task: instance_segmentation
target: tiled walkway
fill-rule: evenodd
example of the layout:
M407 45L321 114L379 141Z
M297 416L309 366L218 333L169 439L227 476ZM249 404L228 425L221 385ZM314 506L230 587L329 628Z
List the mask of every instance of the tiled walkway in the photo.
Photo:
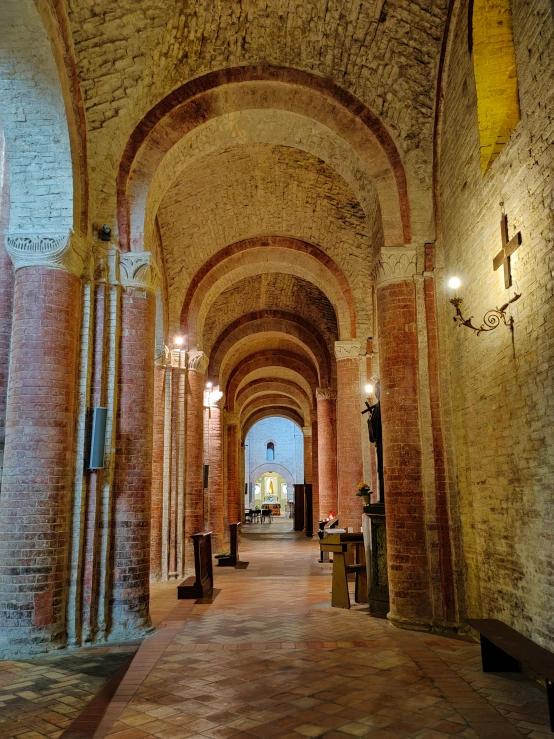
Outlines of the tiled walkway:
M279 534L276 527L264 535L252 528L242 541L241 558L250 562L246 569L216 569L216 598L201 604L175 601L175 582L153 587L153 610L159 625L156 633L144 641L119 685L113 681L61 735L65 739L108 736L123 739L154 737L164 739L246 737L327 737L331 739L368 736L374 739L464 737L508 738L525 736L548 737L546 699L540 688L524 678L482 675L477 644L396 629L386 621L371 618L362 606L348 611L329 608L330 566L317 563L317 544L292 534ZM2 735L34 739L55 734L23 733Z

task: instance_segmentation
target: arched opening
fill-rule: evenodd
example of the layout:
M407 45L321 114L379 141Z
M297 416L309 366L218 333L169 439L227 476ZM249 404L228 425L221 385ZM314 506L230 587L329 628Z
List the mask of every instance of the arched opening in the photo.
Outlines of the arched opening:
M470 44L472 49L477 101L477 109L479 132L481 169L484 175L498 156L520 120L519 92L513 32L511 0L499 0L493 3L483 0L474 0L470 7Z

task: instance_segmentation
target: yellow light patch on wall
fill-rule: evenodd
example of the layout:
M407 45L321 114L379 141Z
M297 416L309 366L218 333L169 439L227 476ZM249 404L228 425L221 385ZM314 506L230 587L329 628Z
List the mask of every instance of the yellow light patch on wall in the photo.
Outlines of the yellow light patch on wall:
M473 59L475 79L476 83L481 166L483 174L487 171L520 120L520 113L516 63L513 36L510 0L475 0L473 11Z

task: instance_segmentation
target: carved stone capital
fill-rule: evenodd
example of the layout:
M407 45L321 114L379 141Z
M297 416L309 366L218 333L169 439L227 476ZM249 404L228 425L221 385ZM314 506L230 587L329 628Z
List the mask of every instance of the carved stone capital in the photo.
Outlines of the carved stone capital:
M356 359L362 354L362 344L361 340L355 339L349 339L351 340L337 341L335 343L335 356L338 361L344 359Z
M319 388L319 386L316 390L316 400L332 400L336 399L336 393L333 389L329 388Z
M404 245L406 246L388 247L382 247L378 257L372 267L372 275L375 285L380 286L384 284L412 279L417 272L417 254L415 245Z
M6 249L12 261L15 271L25 267L44 267L69 272L80 278L83 274L90 250L86 240L71 231L34 233L17 231L11 231L6 234Z
M171 353L167 346L163 345L162 347L157 347L155 350L155 365L161 367L167 367L170 363L171 357Z
M172 368L177 369L186 369L188 365L187 357L185 351L174 349L170 351L168 349L169 358L169 362Z
M236 425L238 426L240 422L240 417L238 413L234 413L227 411L225 413L225 423L228 425Z
M302 427L302 430L304 437L311 437L312 435L312 427L310 426L305 426L307 427Z
M160 284L160 274L156 265L150 252L121 252L119 259L119 263L120 281L123 288L127 290L140 290L155 293Z
M201 351L196 350L192 350L187 353L187 364L188 370L200 373L204 373L207 369L209 364L209 359L208 355Z

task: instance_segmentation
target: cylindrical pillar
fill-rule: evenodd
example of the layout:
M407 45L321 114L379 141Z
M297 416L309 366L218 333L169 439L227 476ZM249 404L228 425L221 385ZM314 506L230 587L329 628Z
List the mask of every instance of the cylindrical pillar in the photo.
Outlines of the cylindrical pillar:
M121 638L142 633L150 626L149 605L150 544L154 381L155 293L158 282L158 273L152 263L150 253L122 253L120 264L122 288L121 301L121 333L119 359L118 394L119 403L116 426L116 452L114 478L114 575L112 605L112 638Z
M14 274L12 264L5 247L5 233L8 224L9 204L8 179L6 171L2 172L2 166L6 164L1 159L2 153L0 149L0 181L1 185L0 194L0 486L2 475L3 457L5 438L5 426L10 350L12 327L13 293L14 287Z
M318 530L318 524L321 519L319 495L319 472L318 449L318 431L317 414L312 411L312 421L311 425L312 431L311 437L312 447L312 489L313 511L313 530L315 535Z
M209 476L209 516L208 527L212 531L213 547L215 552L222 551L224 539L224 506L223 483L223 428L222 409L223 401L220 400L209 408L209 440L208 444Z
M338 480L338 504L341 528L353 528L354 532L360 531L363 510L360 499L356 497L356 487L363 477L363 459L361 441L361 425L360 421L361 405L360 382L360 362L361 342L357 340L335 341L335 353L337 361L337 446Z
M338 512L337 462L336 420L335 392L328 388L317 388L316 392L318 433L317 438L317 447L319 487L319 501L320 515L322 519L327 517L331 511L336 516Z
M75 252L73 239L68 234L57 237L35 235L7 237L7 248L15 267L15 281L2 493L0 497L0 650L4 653L40 651L66 644L66 596L70 527L70 507L73 483L78 350L81 315L81 286L82 258ZM29 266L27 242L34 247L30 262L38 254L38 266ZM48 259L55 251L56 259Z
M190 537L194 534L202 532L204 528L203 492L203 480L204 402L205 374L208 363L208 358L203 352L194 350L187 353L188 372L187 379L186 426L185 519L185 577L194 574L194 550L193 543Z
M382 418L388 570L390 601L389 618L399 624L428 624L432 617L426 540L419 410L418 377L418 344L415 285L411 276L415 270L415 254L407 263L411 271L400 270L401 263L392 248L381 255L385 263L381 281L377 285L377 306L379 335L380 397Z
M240 521L240 492L239 488L240 470L240 464L239 455L240 451L239 428L239 420L236 414L226 414L227 438L227 520L229 524L235 523Z

